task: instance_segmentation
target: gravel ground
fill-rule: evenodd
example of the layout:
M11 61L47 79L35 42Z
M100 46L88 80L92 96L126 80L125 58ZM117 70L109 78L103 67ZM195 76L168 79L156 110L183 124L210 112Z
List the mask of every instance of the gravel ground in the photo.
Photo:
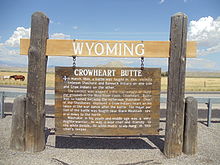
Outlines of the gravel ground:
M51 133L48 137L45 150L37 153L19 152L13 151L9 149L9 143L11 127L11 116L7 115L5 119L0 119L0 165L73 165L153 165L157 164L170 165L205 165L209 164L218 165L220 164L220 123L219 119L213 119L216 121L208 128L201 122L198 123L198 153L193 156L182 155L176 158L168 159L165 157L161 151L163 147L164 131L161 131L159 136L149 136L145 138L83 138L57 137ZM46 125L47 128L54 128L54 118L47 118ZM165 129L165 119L161 119L160 127Z

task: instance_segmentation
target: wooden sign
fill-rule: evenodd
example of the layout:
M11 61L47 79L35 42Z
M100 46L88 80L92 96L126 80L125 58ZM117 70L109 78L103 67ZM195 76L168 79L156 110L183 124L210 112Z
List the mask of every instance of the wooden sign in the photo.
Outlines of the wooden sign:
M46 56L73 56L96 57L129 57L164 58L169 58L169 51L170 41L120 41L98 40L64 40L52 39L48 39L47 41ZM20 55L27 55L30 43L30 39L20 39ZM196 57L196 42L190 41L192 42L187 42L187 48L186 57Z
M130 136L153 135L158 134L159 124L160 96L161 72L160 68L145 68L142 70L139 68L100 68L96 67L92 68L88 67L84 68L82 67L71 68L73 67L55 67L55 93L56 97L55 102L55 119L56 135L80 135L103 136Z

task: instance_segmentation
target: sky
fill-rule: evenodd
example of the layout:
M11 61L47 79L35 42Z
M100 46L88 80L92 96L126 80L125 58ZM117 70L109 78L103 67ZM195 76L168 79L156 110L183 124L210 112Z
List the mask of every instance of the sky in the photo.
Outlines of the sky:
M21 56L19 53L19 45L20 38L30 38L31 15L37 11L43 12L50 19L49 30L49 38L54 39L108 40L150 41L169 41L170 21L172 15L179 12L185 13L188 17L188 29L187 40L198 42L197 54L197 58L193 58L187 59L187 70L216 71L220 71L220 0L36 0L0 0L0 66L27 66L28 61L27 56ZM87 67L105 64L111 61L118 61L130 67L140 67L140 59L136 58L93 58L77 57L76 64L78 66ZM48 61L48 66L72 66L72 58L68 57L50 57ZM164 70L167 70L167 59L157 58L145 58L145 67L160 67Z

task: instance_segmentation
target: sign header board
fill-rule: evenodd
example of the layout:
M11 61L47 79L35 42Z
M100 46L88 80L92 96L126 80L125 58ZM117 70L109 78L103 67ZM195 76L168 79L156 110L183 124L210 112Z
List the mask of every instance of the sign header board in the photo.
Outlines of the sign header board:
M169 49L170 41L120 41L98 40L66 40L48 39L47 42L46 56L71 56L94 57L129 57L164 58L169 58ZM27 55L30 43L30 39L20 39L20 55ZM187 42L187 48L186 57L196 57L196 42Z

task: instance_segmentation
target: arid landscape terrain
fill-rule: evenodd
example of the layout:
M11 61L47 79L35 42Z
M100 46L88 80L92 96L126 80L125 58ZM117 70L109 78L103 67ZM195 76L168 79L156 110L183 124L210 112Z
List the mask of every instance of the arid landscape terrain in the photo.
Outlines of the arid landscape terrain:
M187 72L186 75L186 91L220 91L220 72ZM23 68L15 67L16 68L10 67L0 67L0 85L25 86L27 85L27 68ZM50 87L54 88L55 77L54 68L48 68L47 73L46 86L52 88ZM25 77L25 81L16 81L13 79L3 79L3 76L11 76L14 75L24 75ZM167 83L167 77L162 75L161 80L161 89L162 91L166 91Z
M199 109L198 130L198 149L196 155L187 155L183 154L175 158L168 159L163 155L163 151L165 130L165 117L166 109L161 109L160 126L161 130L162 130L158 136L132 137L116 137L108 138L104 137L100 138L94 137L82 137L56 136L54 132L54 103L47 105L46 112L46 147L44 151L36 153L22 152L14 151L10 149L11 124L12 120L11 112L13 99L6 104L6 117L0 120L0 165L27 165L31 164L44 165L44 164L51 165L126 165L154 165L158 164L165 165L208 165L220 165L220 142L219 138L220 134L219 130L220 128L220 110L217 105L213 111L213 115L211 127L207 127L206 111L207 111L205 104ZM220 91L220 73L198 72L188 72L186 80L186 91L191 92L202 92L197 95L200 97L206 96L205 92L209 91L209 96L212 92L216 92ZM18 91L24 92L27 84L27 70L24 68L0 68L0 86L4 89L8 89L11 87L18 87L16 88L11 88L10 91L17 90ZM54 69L49 69L47 75L47 87L52 91L54 87ZM26 77L25 81L16 81L12 79L3 79L3 76L16 75L23 75ZM161 87L163 92L166 91L167 81L167 77L162 75L161 82ZM165 97L163 93L161 97Z

